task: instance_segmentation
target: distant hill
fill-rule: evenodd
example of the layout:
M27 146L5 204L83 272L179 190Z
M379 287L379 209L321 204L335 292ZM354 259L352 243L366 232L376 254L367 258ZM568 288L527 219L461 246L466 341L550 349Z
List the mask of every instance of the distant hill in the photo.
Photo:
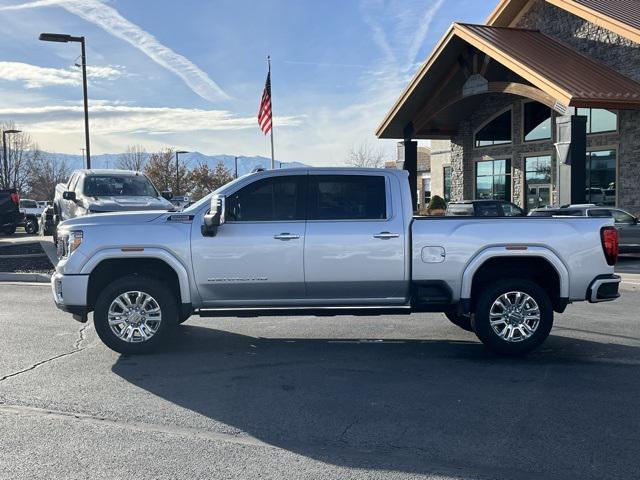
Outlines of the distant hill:
M180 160L185 162L190 169L200 164L205 163L212 169L221 161L233 176L234 170L234 155L206 155L199 152L193 152L186 154L180 154ZM257 167L270 168L271 163L271 159L263 156L238 156L238 175L240 176L250 172ZM92 164L92 168L117 168L118 159L121 154L103 154L99 155L92 155L91 160ZM72 170L84 168L82 155L67 154L47 152L48 155L61 161L64 160ZM276 168L281 168L302 167L307 165L297 162L276 162Z

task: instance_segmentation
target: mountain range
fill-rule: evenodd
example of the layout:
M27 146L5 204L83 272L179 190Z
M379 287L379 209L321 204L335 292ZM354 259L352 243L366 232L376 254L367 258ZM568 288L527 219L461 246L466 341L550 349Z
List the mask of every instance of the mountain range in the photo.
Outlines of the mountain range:
M184 161L190 169L200 164L206 164L213 170L218 163L222 162L226 169L233 175L235 171L235 155L208 155L198 152L192 152L180 155L180 162ZM259 167L264 168L270 168L271 164L271 158L260 156L237 156L238 176L249 173L254 169ZM91 156L92 168L117 168L118 164L118 160L121 154L102 154ZM84 161L82 155L56 153L50 152L45 153L60 162L65 161L68 167L72 170L84 168ZM276 168L305 167L305 164L298 162L280 162L276 161Z

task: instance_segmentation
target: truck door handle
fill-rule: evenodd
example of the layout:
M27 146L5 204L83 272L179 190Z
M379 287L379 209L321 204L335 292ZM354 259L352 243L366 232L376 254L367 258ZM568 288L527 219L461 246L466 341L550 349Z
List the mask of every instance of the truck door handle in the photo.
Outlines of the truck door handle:
M301 237L300 236L296 234L291 234L286 232L285 233L277 234L272 238L285 241L289 240L298 239Z
M380 239L388 239L397 238L401 235L397 233L386 232L385 230L385 232L381 232L372 236L375 238Z

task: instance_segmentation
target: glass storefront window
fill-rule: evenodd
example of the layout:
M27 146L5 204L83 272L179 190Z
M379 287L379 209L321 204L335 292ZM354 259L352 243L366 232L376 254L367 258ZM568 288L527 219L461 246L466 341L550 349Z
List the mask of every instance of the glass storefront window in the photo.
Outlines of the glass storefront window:
M510 160L505 159L499 160L480 161L476 163L476 199L493 199L510 201L511 189L511 173Z
M511 143L512 129L512 120L511 109L497 116L476 133L475 138L475 146L478 147L498 145L507 144Z
M551 109L545 105L538 102L528 102L524 104L524 142L539 140L551 139Z
M445 166L443 169L443 193L445 202L450 202L451 196L451 173L452 171L450 166Z
M551 178L552 160L549 154L544 156L535 156L525 158L525 179L526 201L526 207L528 211L537 208L548 206L551 202Z
M587 170L586 175L586 202L598 205L615 206L616 200L616 150L601 150L595 151L587 152L586 165Z
M587 117L587 134L600 133L608 132L617 130L617 113L614 111L604 109L576 108L576 114L578 115Z

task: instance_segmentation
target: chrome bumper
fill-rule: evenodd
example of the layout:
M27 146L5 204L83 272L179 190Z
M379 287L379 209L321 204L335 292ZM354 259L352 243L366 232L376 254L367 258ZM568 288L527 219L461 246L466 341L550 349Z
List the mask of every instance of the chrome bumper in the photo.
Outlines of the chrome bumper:
M65 275L56 271L51 278L51 285L53 297L57 308L64 311L72 314L75 319L82 322L86 322L88 313L87 298L89 275Z
M621 281L621 277L617 275L609 275L594 279L587 292L587 299L592 303L596 303L614 300L619 297L619 285Z

